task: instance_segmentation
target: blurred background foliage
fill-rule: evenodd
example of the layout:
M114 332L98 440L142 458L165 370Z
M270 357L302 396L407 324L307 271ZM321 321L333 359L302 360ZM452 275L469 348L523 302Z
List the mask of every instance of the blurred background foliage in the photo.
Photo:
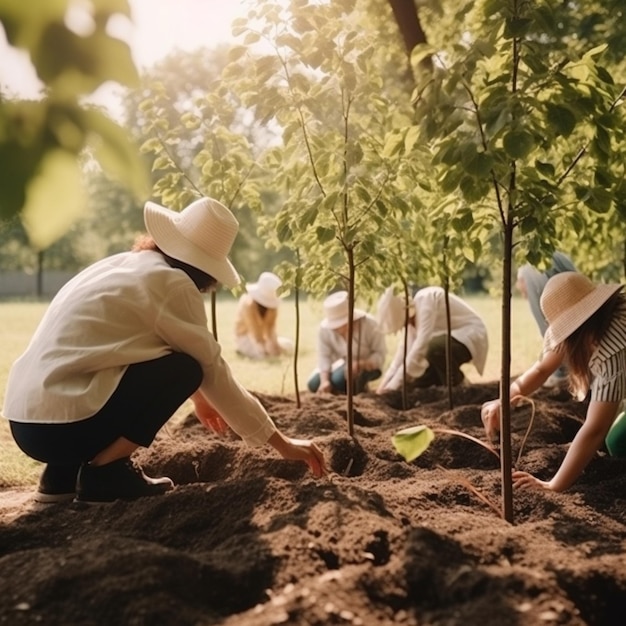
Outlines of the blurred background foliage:
M419 88L446 71L458 58L469 59L484 45L495 68L513 25L499 14L492 24L484 18L521 2L449 0L335 0L317 5L301 0L289 3L251 2L248 18L233 26L239 35L237 44L173 53L139 75L127 44L107 34L107 22L114 16L132 18L127 0L94 0L78 3L71 0L0 0L0 21L10 44L26 50L45 88L41 99L25 101L0 91L0 270L79 269L103 256L127 249L143 228L142 205L149 198L179 211L199 194L217 197L234 211L242 225L231 257L245 280L253 280L265 269L293 267L301 247L308 247L309 286L314 290L342 273L343 263L332 251L339 231L352 242L351 222L335 230L336 212L322 213L330 198L351 197L352 206L375 206L375 229L360 241L363 265L373 259L373 273L362 272L361 291L378 293L402 264L412 285L440 281L442 269L433 261L445 255L454 290L478 290L491 287L502 247L497 225L479 217L483 208L480 160L473 159L473 183L462 188L436 178L443 164L452 173L458 164L433 159L441 144L417 139L420 124L436 122L438 104L457 97L450 83L420 110ZM541 266L556 244L573 257L580 269L599 279L622 280L625 275L626 246L623 225L626 216L622 134L617 127L607 133L602 154L592 153L577 181L595 197L594 209L580 192L550 215L550 231L528 219L525 237L531 244L518 246L518 264L529 255ZM549 49L554 65L532 68L534 81L547 79L561 66L602 45L601 61L613 94L625 80L626 29L622 0L589 1L583 4L550 0L528 8L528 21L513 26L523 29L524 46ZM84 98L107 80L125 86L122 119L84 103ZM569 115L590 115L604 107L582 98L577 103L562 103L553 120L564 134ZM402 132L402 150L390 150L389 137ZM322 11L334 11L338 20L315 23ZM464 77L470 82L481 74L472 63ZM312 233L303 239L295 229L301 225ZM560 158L565 167L567 155L565 146ZM320 278L324 265L333 271ZM429 54L415 54L427 45Z

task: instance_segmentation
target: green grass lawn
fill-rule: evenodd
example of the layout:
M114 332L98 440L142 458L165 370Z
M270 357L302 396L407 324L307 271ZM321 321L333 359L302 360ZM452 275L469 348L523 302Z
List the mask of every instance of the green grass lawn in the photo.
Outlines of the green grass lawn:
M244 386L253 391L281 395L295 394L293 362L290 358L275 359L261 364L238 356L234 351L233 330L236 299L227 294L218 299L218 337L225 358L230 364L235 375ZM26 347L30 338L47 307L46 303L0 302L0 344L3 349L0 358L0 403L4 398L4 391L8 372L12 363ZM512 350L511 371L513 375L520 373L540 354L541 339L527 302L516 296L512 302ZM481 295L464 298L483 318L489 330L490 347L485 372L481 378L471 365L465 367L466 375L471 382L484 382L496 380L500 377L501 349L501 301L497 298ZM2 420L0 424L0 487L29 484L36 481L41 466L21 453L11 438L6 422ZM300 340L297 372L299 389L304 390L308 376L315 366L316 331L323 314L320 302L304 301L300 307ZM295 335L296 317L293 301L287 300L280 307L278 322L279 334L293 339ZM397 337L388 336L388 360L394 355ZM210 316L209 301L207 307Z

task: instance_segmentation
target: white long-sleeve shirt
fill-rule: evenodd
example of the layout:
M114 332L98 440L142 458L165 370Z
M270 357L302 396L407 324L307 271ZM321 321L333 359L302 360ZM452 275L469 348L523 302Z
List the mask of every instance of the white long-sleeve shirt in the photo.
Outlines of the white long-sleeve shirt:
M445 298L445 290L441 287L434 286L420 289L413 298L416 321L416 326L409 325L407 335L407 346L406 367L407 375L413 378L419 378L429 366L426 356L430 342L434 337L447 334L447 320ZM488 338L486 326L476 311L458 296L449 293L451 336L466 346L472 357L472 362L480 375L484 372L488 349ZM403 377L404 334L395 354L380 383L381 387L389 389L400 389Z
M383 368L386 353L386 347L385 340L376 320L371 315L367 314L358 320L358 325L353 329L352 346L352 360L368 360L374 370ZM320 326L318 333L317 351L318 359L318 371L323 372L331 372L333 362L347 358L347 341L342 335L334 330Z
M174 351L185 353L197 360L204 374L200 389L233 430L249 445L263 445L277 429L259 401L235 380L228 365L221 356L221 348L209 331L203 297L191 279L181 270L170 267L160 253L152 251L122 253L106 258L85 269L66 284L53 299L26 350L14 363L9 374L2 414L5 418L18 422L63 423L84 420L99 411L114 392L129 365L156 359Z

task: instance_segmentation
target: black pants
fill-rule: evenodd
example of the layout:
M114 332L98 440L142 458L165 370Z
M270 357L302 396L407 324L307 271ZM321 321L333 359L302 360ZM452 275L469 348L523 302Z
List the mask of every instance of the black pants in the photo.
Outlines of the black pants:
M431 386L447 386L446 371L446 335L439 335L431 340L429 344L426 356L429 366L423 375L413 381L412 384L417 387L424 388ZM472 357L466 346L454 338L451 338L451 361L450 365L452 385L459 385L464 379L464 375L460 368L462 364L470 361Z
M11 422L11 431L17 444L23 452L32 458L47 463L68 465L88 461L119 438L123 437L140 446L148 447L160 429L174 413L199 387L203 374L199 363L190 356L180 353L172 353L154 360L135 364L129 366L115 391L103 407L93 416L77 422L48 424Z

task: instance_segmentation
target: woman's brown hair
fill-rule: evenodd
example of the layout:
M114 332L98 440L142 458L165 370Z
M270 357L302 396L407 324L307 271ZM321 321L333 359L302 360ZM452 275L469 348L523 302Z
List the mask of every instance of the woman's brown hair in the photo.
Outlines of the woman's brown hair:
M563 342L570 381L570 389L575 396L584 397L589 390L591 379L589 368L589 362L594 351L610 324L621 297L621 293L617 292L608 300L587 320Z

